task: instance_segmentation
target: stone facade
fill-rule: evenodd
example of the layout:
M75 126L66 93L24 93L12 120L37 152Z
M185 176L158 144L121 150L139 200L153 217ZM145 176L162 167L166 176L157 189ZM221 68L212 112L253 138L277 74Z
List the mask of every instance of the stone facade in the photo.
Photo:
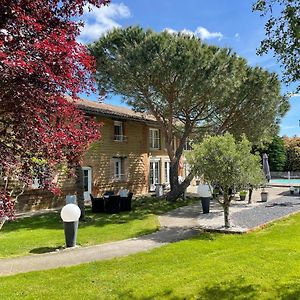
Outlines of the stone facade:
M122 187L128 189L135 193L141 194L148 191L148 132L148 127L145 123L128 120L113 119L107 117L97 118L103 125L100 132L102 136L100 140L92 144L88 151L85 153L82 166L90 168L92 180L92 195L101 195L108 190L113 190L117 193ZM122 122L122 127L124 131L121 140L116 140L114 133L114 121ZM117 173L116 166L116 161L120 161L120 174Z
M87 101L83 101L78 106L89 116L94 116L97 122L102 124L101 129L101 138L98 142L93 143L84 155L82 163L83 177L85 193L85 199L89 199L89 194L96 196L102 196L105 191L112 190L117 193L122 188L126 188L131 191L136 195L146 193L155 188L155 183L166 183L167 177L167 173L166 168L169 161L165 147L164 139L155 121L152 116L144 114L136 113L128 109L114 106ZM75 178L67 178L62 175L59 179L62 190L62 195L58 197L46 191L29 189L23 193L18 199L16 206L17 212L31 211L49 208L60 207L64 205L66 194L76 194L76 183ZM157 149L151 148L150 141L150 128L157 132L158 145ZM122 128L120 134L120 128L115 129L116 125Z

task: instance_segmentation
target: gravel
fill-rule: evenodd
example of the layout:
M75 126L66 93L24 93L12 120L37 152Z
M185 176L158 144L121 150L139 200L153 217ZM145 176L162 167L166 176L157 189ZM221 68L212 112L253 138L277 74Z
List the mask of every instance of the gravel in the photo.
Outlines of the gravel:
M267 202L263 202L259 206L249 209L242 210L238 212L232 213L230 217L231 223L238 227L247 228L251 228L256 227L285 216L290 214L296 212L300 211L300 198L296 196L290 197L284 196Z

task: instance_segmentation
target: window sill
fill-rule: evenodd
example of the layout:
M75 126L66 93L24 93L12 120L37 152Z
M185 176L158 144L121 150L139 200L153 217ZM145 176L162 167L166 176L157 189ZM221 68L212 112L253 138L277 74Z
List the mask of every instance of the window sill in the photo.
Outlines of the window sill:
M115 135L113 140L115 141L113 142L127 142L127 136L123 135Z
M113 142L120 143L126 143L129 141L125 140L113 140Z

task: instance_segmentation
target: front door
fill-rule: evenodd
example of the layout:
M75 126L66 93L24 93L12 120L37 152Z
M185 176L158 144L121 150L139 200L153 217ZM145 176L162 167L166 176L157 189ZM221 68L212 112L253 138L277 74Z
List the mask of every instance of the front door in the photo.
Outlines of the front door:
M150 161L150 175L149 173L150 181L150 191L155 191L156 184L159 184L160 182L160 176L159 169L160 161Z
M84 200L90 200L90 195L92 191L92 169L89 167L84 167L82 168L83 172L83 180L84 196Z

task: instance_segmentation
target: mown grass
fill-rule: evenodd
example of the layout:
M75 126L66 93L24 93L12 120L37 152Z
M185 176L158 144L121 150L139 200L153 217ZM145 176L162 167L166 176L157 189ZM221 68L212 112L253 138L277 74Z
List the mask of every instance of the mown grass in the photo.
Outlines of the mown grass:
M186 205L196 200L195 199L183 200L179 200L173 203L151 197L141 197L133 201L133 210L130 212L125 212L111 215L107 214L93 214L90 208L87 208L87 222L79 224L78 237L78 245L85 246L120 240L135 237L156 231L160 227L156 216L180 206ZM63 223L58 212L48 213L48 214L20 219L13 222L5 223L3 227L0 231L0 258L25 255L32 253L43 253L52 251L63 247L65 242L64 238Z
M0 289L3 299L15 299L19 297L23 299L211 299L300 299L300 214L287 219L271 225L265 229L245 235L231 235L202 233L196 238L168 245L148 252L108 261L90 263L78 266L24 274L0 278Z

